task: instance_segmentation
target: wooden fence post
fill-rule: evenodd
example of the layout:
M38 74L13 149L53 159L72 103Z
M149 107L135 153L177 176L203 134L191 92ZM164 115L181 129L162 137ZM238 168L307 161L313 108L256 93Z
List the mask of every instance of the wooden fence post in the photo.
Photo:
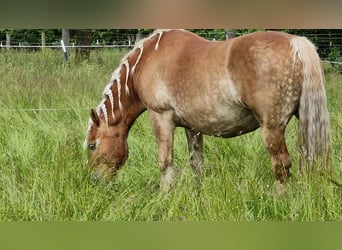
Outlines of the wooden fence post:
M10 34L8 33L6 33L6 47L9 51L10 47Z
M62 29L62 39L64 43L65 46L69 46L70 44L70 38L69 29Z
M62 38L61 42L64 58L67 63L68 59L68 55L69 57L68 51L68 47L70 44L70 36L69 29L62 29Z
M45 36L45 32L41 32L41 37L42 49L44 49L46 44Z

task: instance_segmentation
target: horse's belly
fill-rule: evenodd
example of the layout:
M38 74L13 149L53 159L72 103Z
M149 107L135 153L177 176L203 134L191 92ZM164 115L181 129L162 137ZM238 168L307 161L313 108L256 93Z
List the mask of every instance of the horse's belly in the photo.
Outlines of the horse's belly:
M185 112L179 116L181 125L192 129L199 132L209 135L223 137L232 137L247 133L256 129L260 126L252 112L248 109L240 107L228 107L225 109L217 109L210 113L209 113L204 110L197 112Z

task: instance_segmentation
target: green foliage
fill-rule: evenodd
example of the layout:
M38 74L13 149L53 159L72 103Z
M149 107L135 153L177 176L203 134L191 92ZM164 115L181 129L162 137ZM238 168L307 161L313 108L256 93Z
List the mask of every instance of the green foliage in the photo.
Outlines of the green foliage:
M339 49L335 47L333 48L332 48L328 56L328 59L332 61L337 61L341 59L341 53Z
M332 63L331 64L326 66L326 72L329 72L342 73L342 59L341 52L339 48L333 47L335 48L332 48L328 56L328 60Z
M46 43L54 44L58 44L60 43L61 35L61 30L43 29L24 29L16 30L10 29L6 29L4 30L0 30L0 40L3 41L3 45L5 40L6 42L6 34L9 34L11 37L12 45L13 43L17 45L19 42L23 45L27 44L32 45L37 45L41 44L41 32L45 32L46 36Z
M94 181L84 167L86 155L82 148L86 130L90 107L95 107L100 101L102 92L119 60L126 50L109 50L93 51L89 62L75 65L72 57L69 64L63 63L61 52L47 49L41 52L5 51L0 52L0 108L1 127L0 132L0 221L18 220L33 221L51 220L56 221L72 220L87 221L91 220L104 221L264 221L342 220L342 190L340 185L342 178L342 128L341 75L334 73L327 74L328 105L331 117L332 157L333 175L313 173L303 177L298 173L296 144L297 138L297 123L295 119L290 122L286 135L290 153L293 160L293 176L287 185L287 193L282 197L277 196L273 187L274 179L270 165L270 159L264 147L258 130L247 135L229 139L205 137L205 172L203 182L198 184L189 166L186 142L183 129L176 129L174 153L175 157L176 184L169 194L164 195L159 192L159 170L157 162L157 148L146 112L137 120L132 129L128 139L130 154L125 167L121 170L114 183L110 185ZM59 108L64 110L46 111L33 111L19 110L27 108Z

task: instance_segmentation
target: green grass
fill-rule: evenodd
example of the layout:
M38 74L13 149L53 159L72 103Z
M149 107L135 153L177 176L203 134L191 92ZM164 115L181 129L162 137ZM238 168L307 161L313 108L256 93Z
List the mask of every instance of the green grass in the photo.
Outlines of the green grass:
M297 121L293 118L287 130L287 143L293 160L292 177L288 183L286 194L280 198L274 191L274 179L271 169L269 156L262 144L259 130L244 136L228 139L205 137L205 176L201 184L197 183L189 166L185 136L182 128L176 130L174 153L175 157L176 180L174 188L167 194L160 194L159 189L159 169L157 161L157 147L149 123L147 114L143 114L135 123L128 138L130 154L125 166L111 185L94 182L84 167L86 155L82 148L86 130L90 107L95 107L100 101L102 92L119 60L126 51L110 50L92 51L90 63L77 64L64 64L61 51L47 50L35 53L22 51L0 51L0 125L0 221L16 220L53 221L75 220L126 221L265 221L342 220L342 190L338 183L342 183L342 103L341 76L329 69L327 76L328 102L331 118L333 182L328 174L314 174L304 177L299 175L297 164ZM34 111L20 110L33 108L56 108L64 110L44 111Z

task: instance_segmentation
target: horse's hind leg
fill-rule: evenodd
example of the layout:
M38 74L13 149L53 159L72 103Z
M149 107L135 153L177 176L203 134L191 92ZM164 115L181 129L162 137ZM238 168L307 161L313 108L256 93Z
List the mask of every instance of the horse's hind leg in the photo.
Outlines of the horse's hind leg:
M160 114L153 111L149 111L150 118L153 130L157 141L158 147L158 155L161 174L160 188L162 192L168 192L172 184L174 179L173 160L173 148L174 132L175 126L173 120L173 114L170 112L165 112Z
M270 127L264 126L261 128L262 132L263 141L270 154L272 163L273 170L276 180L280 182L280 183L284 183L290 176L290 172L291 162L289 154L286 146L285 139L285 127L276 127L272 128Z
M188 148L190 156L190 164L197 177L200 179L202 177L203 163L204 162L203 155L203 134L190 129L185 129L188 144Z

